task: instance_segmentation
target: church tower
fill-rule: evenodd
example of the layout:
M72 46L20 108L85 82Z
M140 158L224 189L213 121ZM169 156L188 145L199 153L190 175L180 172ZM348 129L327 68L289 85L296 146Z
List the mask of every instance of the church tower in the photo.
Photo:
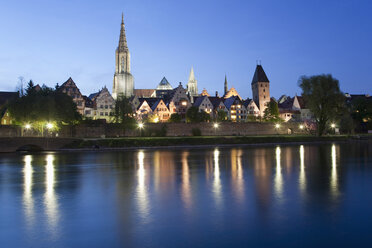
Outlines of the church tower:
M130 72L130 55L127 43L125 31L124 20L123 13L122 18L120 34L119 43L115 53L115 62L116 60L115 68L115 72L114 76L113 85L112 95L115 100L117 97L122 96L129 97L133 95L134 85L134 79Z
M195 97L193 96L198 96L197 79L196 81L193 68L192 66L190 73L189 79L187 85L187 92L188 92L190 96Z
M256 68L252 81L251 85L252 87L253 99L260 111L261 116L263 116L264 111L266 108L266 104L271 101L270 100L270 93L269 86L270 88L270 83L263 69L262 65L257 65Z

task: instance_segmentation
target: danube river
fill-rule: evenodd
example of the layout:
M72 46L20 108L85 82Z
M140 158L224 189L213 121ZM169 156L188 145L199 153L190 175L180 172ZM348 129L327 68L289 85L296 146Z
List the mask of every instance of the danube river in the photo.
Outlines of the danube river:
M25 154L0 154L0 247L7 247L370 247L372 219L372 143L366 142L349 143L235 147L159 149L106 152L84 152Z

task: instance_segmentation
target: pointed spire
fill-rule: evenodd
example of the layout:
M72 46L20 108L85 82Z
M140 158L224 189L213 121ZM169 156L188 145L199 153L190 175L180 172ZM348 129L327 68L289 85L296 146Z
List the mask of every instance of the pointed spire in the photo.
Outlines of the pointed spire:
M195 79L195 77L193 67L191 67L190 75L189 78L189 82L196 80Z
M118 48L119 52L127 51L128 50L126 36L125 32L124 17L123 13L122 12L122 17L121 28L120 33L119 44Z
M225 73L225 76L224 89L224 93L225 95L228 91L227 77Z

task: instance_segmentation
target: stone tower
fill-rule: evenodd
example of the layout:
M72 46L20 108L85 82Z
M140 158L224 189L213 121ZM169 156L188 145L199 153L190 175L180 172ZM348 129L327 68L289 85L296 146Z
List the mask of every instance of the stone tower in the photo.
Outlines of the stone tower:
M127 43L125 31L124 20L123 14L122 16L121 28L120 33L119 44L116 50L115 55L115 72L114 76L113 85L112 95L115 100L117 97L122 96L129 97L133 95L134 85L134 79L130 72L130 55Z
M187 85L187 92L188 92L190 96L195 97L193 96L198 96L197 80L195 78L194 71L192 67L191 69L189 79Z
M266 109L266 105L270 100L270 83L261 65L257 65L256 68L251 84L252 88L253 99L260 111L260 115L263 116L264 110Z

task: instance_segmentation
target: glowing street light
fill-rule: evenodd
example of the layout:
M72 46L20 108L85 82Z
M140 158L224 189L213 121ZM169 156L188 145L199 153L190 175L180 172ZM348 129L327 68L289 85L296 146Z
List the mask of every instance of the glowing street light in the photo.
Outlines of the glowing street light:
M275 124L275 128L278 129L280 128L280 124Z
M26 124L25 127L26 129L30 129L31 127L31 125L30 124Z
M336 126L333 122L331 125L331 128L335 128Z
M301 130L304 129L304 125L300 124L302 125L299 125L299 127Z
M216 129L220 126L219 125L218 123L214 123L213 127Z
M142 129L144 128L144 124L142 123L138 123L138 127L140 130L140 136L142 136Z
M51 129L55 126L51 123L47 123L46 125L47 129Z

